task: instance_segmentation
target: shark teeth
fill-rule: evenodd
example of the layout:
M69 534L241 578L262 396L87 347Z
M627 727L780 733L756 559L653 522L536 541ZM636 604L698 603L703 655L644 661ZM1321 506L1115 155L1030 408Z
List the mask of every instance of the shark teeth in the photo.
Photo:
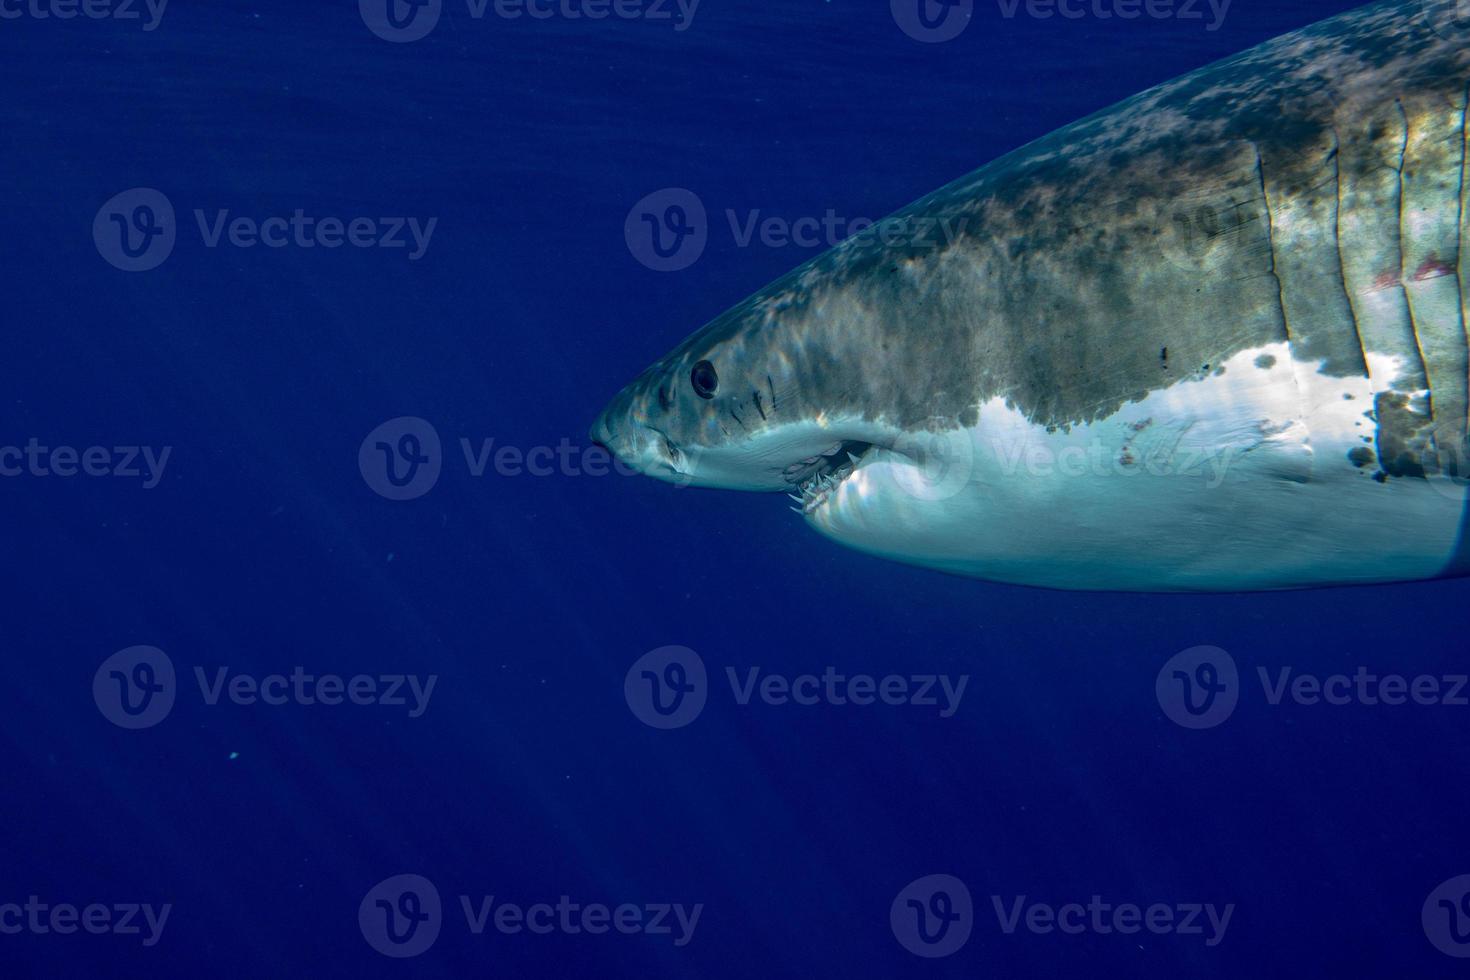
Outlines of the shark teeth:
M798 505L790 508L804 516L810 516L827 501L860 466L872 444L855 440L845 440L832 444L817 455L806 457L785 467L782 474L788 485L787 489L796 491L787 495Z
M809 515L824 503L828 498L856 468L857 460L849 453L849 458L853 459L853 465L843 467L825 472L806 481L799 486L800 496L793 494L787 495L800 502L800 508L792 507L791 509L803 515Z

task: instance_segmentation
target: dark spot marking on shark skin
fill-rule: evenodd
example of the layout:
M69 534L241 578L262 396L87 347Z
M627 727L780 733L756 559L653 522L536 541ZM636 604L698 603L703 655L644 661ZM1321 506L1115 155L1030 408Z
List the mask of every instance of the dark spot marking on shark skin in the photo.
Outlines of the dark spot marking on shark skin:
M1270 354L1262 354L1255 358L1254 363L1255 367L1263 370L1267 370L1273 367L1276 363L1276 358Z
M1347 457L1354 466L1360 468L1370 465L1376 462L1376 456L1373 451L1365 447L1355 447L1348 452Z
M1428 256L1413 275L1414 281L1423 281L1444 276L1455 275L1457 270L1435 256Z
M762 404L762 397L760 391L753 391L753 401L755 406L763 421L767 420L767 416Z
M1385 270L1377 275L1370 290L1376 292L1386 289L1395 288L1402 286L1400 275L1397 270Z
M1375 412L1377 420L1377 453L1383 473L1392 477L1426 478L1427 445L1432 429L1432 419L1412 410L1408 396L1398 392L1386 391L1378 394L1375 399Z

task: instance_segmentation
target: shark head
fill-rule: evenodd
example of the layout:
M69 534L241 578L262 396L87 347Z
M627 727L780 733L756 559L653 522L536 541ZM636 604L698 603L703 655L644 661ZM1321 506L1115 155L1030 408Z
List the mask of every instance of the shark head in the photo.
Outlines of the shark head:
M851 275L859 241L794 272L709 323L639 375L612 399L592 428L591 435L631 467L647 475L683 486L791 493L809 513L829 492L859 469L874 450L899 448L915 415L928 417L932 391L915 392L903 383L915 358L923 359L935 353L896 348L892 328L878 312L889 306L871 301L872 277Z
M700 329L643 372L614 397L592 428L591 436L638 472L680 485L790 494L811 519L856 475L880 462L887 472L912 471L891 490L922 484L936 433L954 432L974 423L975 363L969 333L948 328L956 319L943 315L935 283L934 250L871 234L853 238L767 287ZM915 324L914 310L939 314L929 323ZM873 484L864 495L870 501L883 491Z

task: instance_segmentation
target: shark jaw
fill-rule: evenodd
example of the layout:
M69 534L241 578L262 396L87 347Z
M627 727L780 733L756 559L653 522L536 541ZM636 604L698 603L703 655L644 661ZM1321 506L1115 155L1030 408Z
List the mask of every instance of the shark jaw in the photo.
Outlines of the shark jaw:
M819 506L825 497L860 466L864 457L876 446L893 445L900 436L870 422L836 424L821 420L782 424L742 438L708 446L680 445L642 419L611 419L604 415L593 428L591 436L629 466L643 474L677 486L788 493L807 513Z

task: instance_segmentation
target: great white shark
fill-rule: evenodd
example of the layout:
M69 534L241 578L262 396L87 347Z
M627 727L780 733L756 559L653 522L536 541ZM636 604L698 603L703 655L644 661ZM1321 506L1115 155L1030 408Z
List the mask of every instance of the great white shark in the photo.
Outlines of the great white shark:
M1161 85L1039 139L934 192L776 281L700 329L620 391L593 426L592 437L642 473L684 485L790 493L803 520L831 539L877 556L985 579L1055 588L1145 591L1236 591L1427 579L1470 573L1466 533L1467 393L1466 114L1470 69L1470 20L1456 20L1456 0L1389 0L1334 17Z

